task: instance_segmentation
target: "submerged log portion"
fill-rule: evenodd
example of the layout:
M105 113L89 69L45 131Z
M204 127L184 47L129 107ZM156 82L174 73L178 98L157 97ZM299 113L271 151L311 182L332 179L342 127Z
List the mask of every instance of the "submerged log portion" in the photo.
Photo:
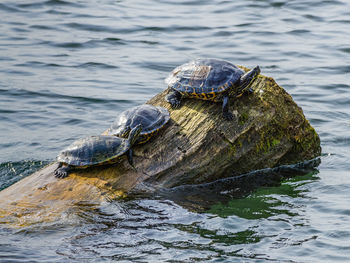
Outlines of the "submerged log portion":
M245 173L259 169L294 163L314 158L319 155L321 150L319 137L304 116L301 108L297 106L290 95L271 78L260 75L252 86L254 93L230 101L230 110L234 116L234 121L227 121L222 118L221 104L193 99L184 99L181 108L173 110L165 100L168 90L157 95L146 103L168 108L172 119L155 138L145 144L134 147L134 161L136 170L132 168L124 158L114 166L91 168L74 173L64 179L56 179L52 174L58 163L52 164L0 192L0 223L23 225L39 222L56 220L73 207L82 203L99 204L105 201L126 196L130 191L153 191L160 188L189 184L198 184Z

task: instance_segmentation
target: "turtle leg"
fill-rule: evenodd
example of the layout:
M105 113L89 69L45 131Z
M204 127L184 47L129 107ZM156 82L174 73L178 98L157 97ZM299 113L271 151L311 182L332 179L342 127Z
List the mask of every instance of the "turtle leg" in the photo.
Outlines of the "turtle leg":
M132 151L130 148L129 150L126 154L127 158L128 156L128 161L131 166L135 165L134 164L134 160L132 158Z
M224 119L228 120L232 120L233 118L233 116L231 112L229 112L229 98L228 94L224 94L223 96L223 100L222 111Z
M133 163L133 153L132 149L129 149L127 153L125 154L127 154L127 158L129 163L134 170L137 171Z
M182 95L177 91L173 89L172 89L170 93L166 96L166 101L170 103L172 107L172 108L176 108L180 107L181 103L181 101Z
M63 178L67 177L69 173L72 169L71 166L67 165L68 166L63 166L63 162L62 164L61 162L54 172L55 177L59 178Z
M132 167L134 167L133 164L133 153L132 149L129 149L127 153L125 154L127 154L127 158L129 163Z

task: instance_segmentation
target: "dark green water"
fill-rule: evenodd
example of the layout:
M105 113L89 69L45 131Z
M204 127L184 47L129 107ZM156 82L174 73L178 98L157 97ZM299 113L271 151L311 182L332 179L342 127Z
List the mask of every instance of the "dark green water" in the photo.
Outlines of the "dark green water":
M349 162L350 148L350 3L344 0L332 1L283 1L279 0L233 1L104 1L21 0L0 2L0 189L4 188L52 161L60 150L79 137L100 133L107 129L118 113L130 107L143 103L165 88L164 79L174 67L196 57L211 57L220 58L249 67L260 65L263 74L272 77L292 95L321 137L323 153L318 169L293 174L287 173L288 177L244 191L231 189L194 197L182 190L184 195L163 193L158 198L139 198L122 202L115 202L102 207L81 206L62 217L62 221L48 225L37 225L21 230L10 230L0 226L0 262L271 262L350 262L350 166Z

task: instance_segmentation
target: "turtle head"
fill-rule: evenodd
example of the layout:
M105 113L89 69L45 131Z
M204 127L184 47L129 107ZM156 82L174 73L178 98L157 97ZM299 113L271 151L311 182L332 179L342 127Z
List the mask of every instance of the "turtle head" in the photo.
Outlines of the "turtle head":
M257 66L255 67L241 76L240 81L239 93L238 91L239 95L240 94L246 91L250 85L256 78L260 73L260 68L261 67Z
M142 125L140 124L138 125L131 130L129 134L128 140L131 146L132 145L137 141L137 140L142 130Z
M130 126L126 126L125 128L121 130L118 134L115 134L119 137L124 138L128 138L131 130Z

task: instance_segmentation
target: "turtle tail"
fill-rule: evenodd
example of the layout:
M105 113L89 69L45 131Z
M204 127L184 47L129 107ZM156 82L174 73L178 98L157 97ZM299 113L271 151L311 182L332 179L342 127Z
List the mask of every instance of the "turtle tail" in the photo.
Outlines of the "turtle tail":
M140 124L138 125L131 130L129 134L128 140L131 146L136 142L142 130L142 125Z

